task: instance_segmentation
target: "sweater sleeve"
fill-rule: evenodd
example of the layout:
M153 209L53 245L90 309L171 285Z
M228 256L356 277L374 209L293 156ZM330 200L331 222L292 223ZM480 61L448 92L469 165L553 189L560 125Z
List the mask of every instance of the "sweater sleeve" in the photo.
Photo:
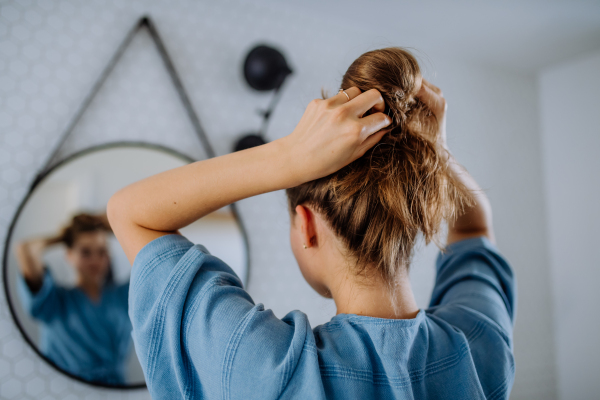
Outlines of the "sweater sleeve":
M436 280L431 299L430 307L448 305L463 306L475 311L488 318L495 323L507 334L511 334L515 318L516 300L516 281L512 267L494 244L485 235L452 243L446 247L446 253L439 252L436 262Z
M144 372L149 390L153 398L277 398L287 383L301 356L307 333L311 332L306 315L294 311L281 320L260 304L255 304L232 269L220 259L210 254L204 246L192 243L182 235L172 234L160 237L147 244L137 255L132 270L129 297L129 313L132 323L134 344Z
M440 324L448 324L463 333L468 343L472 360L477 371L481 385L487 397L495 399L508 398L514 379L515 369L513 350L513 329L516 313L516 280L512 267L494 244L485 235L452 243L446 247L446 251L439 254L436 261L437 276L431 300L429 312Z

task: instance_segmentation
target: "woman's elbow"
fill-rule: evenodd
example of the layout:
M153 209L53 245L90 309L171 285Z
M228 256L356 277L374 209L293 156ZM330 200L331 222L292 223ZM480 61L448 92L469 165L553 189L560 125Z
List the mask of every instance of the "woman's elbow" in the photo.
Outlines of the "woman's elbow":
M106 210L106 216L111 227L114 231L116 226L123 222L123 218L129 213L125 212L126 208L126 203L120 191L118 191L110 197L107 203Z

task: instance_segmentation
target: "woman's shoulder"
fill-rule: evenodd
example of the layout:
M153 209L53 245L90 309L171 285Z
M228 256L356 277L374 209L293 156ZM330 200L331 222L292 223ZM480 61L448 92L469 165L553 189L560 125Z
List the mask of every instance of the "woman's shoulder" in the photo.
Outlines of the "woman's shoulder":
M152 289L156 287L161 287L173 278L173 272L179 270L192 266L199 267L207 261L207 256L211 256L209 252L202 244L195 244L184 236L179 234L167 234L159 237L149 242L139 251L134 260L132 267L130 282L131 288L133 293L143 292L147 289Z

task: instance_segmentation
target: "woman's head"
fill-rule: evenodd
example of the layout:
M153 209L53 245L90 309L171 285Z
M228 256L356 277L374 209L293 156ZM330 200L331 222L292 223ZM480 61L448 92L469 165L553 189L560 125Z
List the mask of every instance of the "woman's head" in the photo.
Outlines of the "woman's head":
M438 141L438 126L434 115L416 96L421 87L422 77L417 60L407 51L396 46L367 52L354 61L343 76L341 88L346 89L354 86L364 91L374 88L380 92L386 104L385 112L392 118L391 131L361 157L333 174L286 190L292 218L291 237L293 249L303 274L315 289L321 293L326 292L320 279L320 271L303 254L303 249L294 243L299 228L293 222L299 212L304 213L302 206L313 212L317 220L331 231L339 248L348 262L348 272L363 282L379 279L393 286L399 275L407 272L418 233L422 234L426 242L434 241L440 247L439 234L442 221L453 217L464 202L469 202L470 196L465 187L453 180L440 156L443 150Z
M104 218L89 214L81 213L74 216L68 225L63 228L60 235L61 240L67 247L67 259L74 268L80 277L88 281L103 283L112 279L112 272L110 268L110 259L108 249L108 245L107 232L111 231L110 225Z

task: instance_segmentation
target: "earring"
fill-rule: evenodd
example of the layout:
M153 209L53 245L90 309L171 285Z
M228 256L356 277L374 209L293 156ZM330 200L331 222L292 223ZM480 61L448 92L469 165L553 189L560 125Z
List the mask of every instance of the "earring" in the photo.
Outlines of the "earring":
M304 249L308 249L307 248L306 244L303 243L303 244Z

